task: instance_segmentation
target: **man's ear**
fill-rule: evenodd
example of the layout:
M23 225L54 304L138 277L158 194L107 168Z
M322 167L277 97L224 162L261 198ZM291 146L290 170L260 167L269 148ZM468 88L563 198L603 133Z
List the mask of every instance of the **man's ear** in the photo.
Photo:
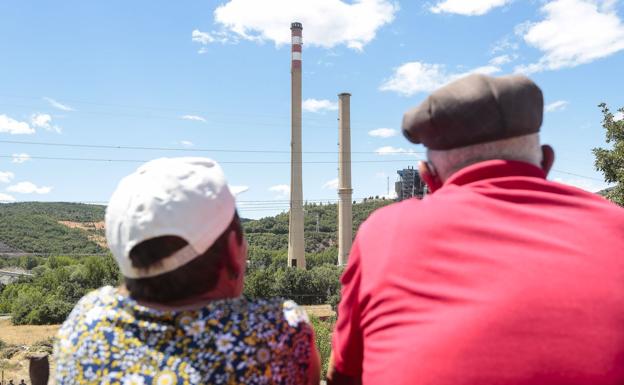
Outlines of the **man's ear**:
M541 146L542 152L542 158L541 167L547 176L554 163L555 159L555 155L554 151L552 147L548 145L543 145Z
M233 277L238 278L243 272L243 265L246 260L246 256L241 257L241 253L246 253L244 241L239 243L237 233L234 231L230 231L227 238L228 259L226 263L226 266Z
M427 186L429 191L432 193L442 187L442 182L435 170L429 163L424 161L419 161L419 172L421 180L423 180Z

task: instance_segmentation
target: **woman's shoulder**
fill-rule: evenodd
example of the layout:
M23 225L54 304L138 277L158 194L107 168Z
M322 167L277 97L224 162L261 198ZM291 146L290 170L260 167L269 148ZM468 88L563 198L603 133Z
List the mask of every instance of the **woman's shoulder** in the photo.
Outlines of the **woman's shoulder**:
M275 321L283 321L292 327L296 327L302 324L309 324L309 319L305 310L302 306L298 305L295 301L279 297L251 299L242 297L234 301L229 302L231 309L234 313L249 314L252 319L260 321L264 320Z

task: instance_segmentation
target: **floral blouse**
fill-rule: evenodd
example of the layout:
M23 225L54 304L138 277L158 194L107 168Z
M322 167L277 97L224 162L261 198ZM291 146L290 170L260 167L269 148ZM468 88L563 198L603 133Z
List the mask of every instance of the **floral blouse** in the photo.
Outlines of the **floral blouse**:
M243 298L215 301L200 309L189 311L161 311L143 306L112 287L104 287L87 295L81 299L60 329L55 347L56 384L121 384L125 385L220 384L304 384L307 380L307 371L314 346L313 333L305 311L293 302L279 299L263 300L250 300Z

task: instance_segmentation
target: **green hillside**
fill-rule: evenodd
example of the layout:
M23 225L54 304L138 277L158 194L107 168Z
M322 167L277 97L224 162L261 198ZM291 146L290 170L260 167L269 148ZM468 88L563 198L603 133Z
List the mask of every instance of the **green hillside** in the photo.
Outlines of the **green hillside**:
M67 221L83 223L88 222L98 222L103 220L105 208L103 206L69 203L26 202L22 203L0 204L0 242L14 250L31 253L56 254L75 254L80 253L89 254L102 253L107 250L95 242L91 234L87 231L69 227L58 222Z
M90 254L103 253L107 250L94 240L94 236L104 237L104 229L95 228L93 224L104 220L105 207L100 205L54 202L23 202L25 203L0 204L0 253L17 252L52 254ZM337 204L324 205L308 204L305 208L306 253L318 253L336 249L337 221ZM252 250L265 250L275 252L286 252L288 245L288 213L283 213L275 216L254 220L244 219L243 224ZM374 210L392 202L390 200L372 199L353 205L353 223L354 233L366 217ZM62 220L84 224L83 228L72 228L60 223ZM317 217L319 222L317 231Z
M305 214L306 252L316 252L321 251L336 244L337 234L337 204L308 204L304 206ZM288 245L288 213L283 213L275 216L244 222L245 231L250 245L272 250L286 250ZM365 219L375 210L393 202L392 200L378 199L367 199L367 201L353 204L353 230L354 234ZM318 233L317 230L317 217L318 219Z
M12 322L18 324L41 324L62 322L79 298L89 291L106 284L117 284L121 278L116 264L110 255L98 256L76 256L80 254L106 253L105 249L94 241L102 241L103 230L101 222L104 218L105 207L83 204L61 203L16 203L0 205L0 250L0 267L20 267L31 271L34 276L22 278L5 286L0 283L0 313L12 314ZM290 298L302 304L337 304L340 293L339 277L343 269L337 266L337 248L336 241L337 205L319 205L311 204L305 206L306 253L307 271L287 267L288 227L288 214L282 214L257 220L242 220L249 242L249 262L245 279L245 295L252 297L267 297L278 296ZM354 230L358 228L364 219L374 210L392 202L388 200L368 200L353 206ZM47 256L1 256L16 250L40 253Z

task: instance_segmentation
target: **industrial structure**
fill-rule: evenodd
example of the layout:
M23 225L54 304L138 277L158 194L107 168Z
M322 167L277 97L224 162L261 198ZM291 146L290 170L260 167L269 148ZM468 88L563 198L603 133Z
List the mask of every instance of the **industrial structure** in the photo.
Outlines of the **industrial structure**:
M339 97L339 180L338 193L339 197L338 208L338 265L346 265L351 247L352 243L352 195L353 191L351 183L351 154L350 131L350 93L342 93L338 95Z
M417 170L412 167L405 168L407 169L398 170L399 180L395 184L395 189L397 196L397 200L401 201L402 200L412 198L412 197L421 198L426 194L426 185L421 179Z
M291 53L291 175L290 198L289 227L288 258L289 265L304 270L306 266L305 255L304 228L303 190L302 181L302 43L302 23L292 22L291 29L292 48Z

